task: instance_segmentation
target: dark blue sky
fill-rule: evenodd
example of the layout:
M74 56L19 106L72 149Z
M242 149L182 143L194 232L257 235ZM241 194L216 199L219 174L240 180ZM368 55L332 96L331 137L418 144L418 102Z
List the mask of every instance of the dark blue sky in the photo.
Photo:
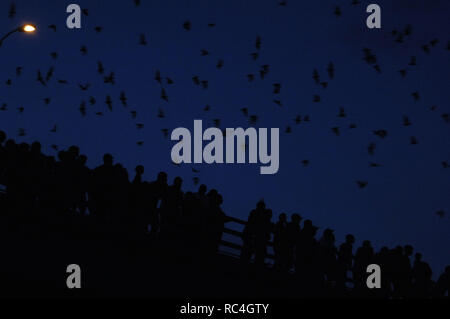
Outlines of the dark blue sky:
M46 153L55 154L50 145L55 144L62 148L76 143L89 158L89 167L99 165L103 153L110 152L133 173L134 165L144 164L146 179L153 179L159 170L167 170L171 181L177 174L184 178L184 190L195 189L191 177L199 176L200 182L220 190L224 197L224 210L230 215L245 218L261 197L277 216L280 212L299 213L322 228L333 228L339 241L348 233L353 233L359 241L369 238L377 249L382 245L412 244L431 264L436 275L449 263L450 168L444 169L440 162L450 162L449 139L450 127L440 116L450 112L450 51L446 50L450 28L450 1L366 1L351 7L350 1L288 1L285 7L278 6L276 0L232 1L145 1L137 8L132 1L78 1L16 0L17 16L13 19L8 19L9 1L0 3L0 29L3 34L24 22L33 22L39 27L35 35L17 34L6 40L0 51L0 103L8 103L8 110L0 113L0 128L19 141L40 140ZM275 175L259 175L259 165L195 165L201 173L195 175L189 165L178 167L171 164L170 152L173 142L162 137L161 128L192 127L194 119L202 119L205 127L213 126L213 119L221 118L221 128L251 126L240 110L244 107L260 117L256 127L280 127L280 171ZM89 10L89 16L82 16L82 30L66 29L66 6L74 2ZM365 26L367 4L376 2L382 7L382 30L370 30ZM174 81L173 85L164 84L170 103L160 100L160 86L154 79L156 69ZM378 74L363 58L362 47L370 48L377 57L382 73ZM107 73L115 71L116 85L105 84L97 71L97 61L102 61ZM36 81L38 68L44 75L52 65L55 69L54 76L45 88ZM246 74L257 73L263 64L270 64L270 71L264 80L247 81ZM390 33L394 29L402 31L410 23L413 33L398 44ZM329 85L325 90L313 82L312 74L314 67ZM194 85L191 79L194 74L209 81L209 88L204 90ZM255 39L259 35L263 41L258 60L252 61L250 53L255 52ZM420 48L435 38L440 40L428 55ZM296 125L294 120L297 115L310 115L311 122ZM335 66L335 79L329 80L326 69L331 60ZM371 132L378 129L386 129L389 135L382 140ZM128 109L120 105L119 96L124 90L128 98ZM109 112L104 102L108 93L113 99L113 112ZM273 94L272 83L282 83L280 96ZM84 99L88 114L84 119L78 109ZM368 155L367 146L374 141L377 147L373 156ZM92 83L86 93L79 90L78 83ZM138 45L140 33L146 34L147 46ZM402 126L403 115L410 117L412 126ZM366 188L358 189L356 180L369 181ZM192 24L191 31L183 30L182 25L188 19ZM411 55L417 57L417 67L408 66ZM348 117L338 118L339 107L344 107ZM342 16L332 14L337 3L341 6ZM434 213L440 209L448 214L442 220ZM340 127L341 136L333 135L331 127ZM223 70L214 67L219 59L224 59ZM420 101L414 101L411 94L416 91L420 92ZM96 97L97 104L91 107L88 102L90 96ZM420 144L410 145L410 136L416 136ZM321 95L321 103L313 103L313 94ZM14 72L19 65L24 68L19 78ZM137 120L131 120L130 110L137 110ZM19 128L26 129L26 137L17 136ZM164 110L166 118L157 117L159 107ZM79 48L85 44L89 53L82 55ZM399 69L407 69L407 76L402 80ZM50 52L59 52L58 60L51 59ZM283 133L287 124L292 127L292 134ZM380 163L383 167L369 168L370 162ZM145 123L144 130L136 130L136 123ZM282 108L272 103L275 98L283 102ZM212 54L201 57L201 49L206 49ZM304 159L311 161L307 168L300 163ZM57 25L57 33L47 27L51 24ZM97 25L104 28L98 35L94 30ZM57 79L68 80L67 85L57 83ZM49 133L56 123L59 132ZM17 110L20 105L26 109L21 115ZM52 103L45 105L43 99L49 97ZM145 142L142 148L136 145L137 140ZM210 111L203 112L205 105L211 105ZM354 130L348 128L351 123L358 125ZM5 84L8 78L12 80L11 87ZM105 116L99 117L94 113L102 111Z

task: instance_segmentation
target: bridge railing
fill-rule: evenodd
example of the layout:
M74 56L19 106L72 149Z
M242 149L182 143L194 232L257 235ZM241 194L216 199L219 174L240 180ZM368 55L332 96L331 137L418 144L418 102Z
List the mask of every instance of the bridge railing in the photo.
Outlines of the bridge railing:
M243 246L242 239L243 233L230 227L232 225L236 224L241 225L245 227L247 225L247 221L238 218L227 216L227 222L222 234L230 235L233 241L228 240L224 239L225 235L222 235L221 246L220 244L219 250L224 253L233 255L235 257L239 257L241 253ZM274 255L268 251L266 258L272 261L274 260ZM225 250L226 248L230 248L238 252L236 253L231 253ZM268 247L273 247L273 241L269 239L268 243Z
M223 233L231 236L232 241L224 239L222 234L221 244L218 250L229 255L236 257L240 257L241 252L243 247L242 238L243 233L228 226L235 225L240 225L245 227L247 225L247 221L238 218L227 216L227 222L225 227ZM6 195L6 187L0 184L0 198ZM266 258L272 261L274 260L274 255L270 253L266 254ZM224 248L232 249L238 253L232 253L223 249ZM268 243L268 247L273 247L273 243L271 239Z

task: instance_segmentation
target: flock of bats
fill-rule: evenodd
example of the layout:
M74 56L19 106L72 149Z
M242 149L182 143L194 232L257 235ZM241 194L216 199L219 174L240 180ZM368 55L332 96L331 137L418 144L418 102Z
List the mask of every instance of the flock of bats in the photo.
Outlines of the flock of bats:
M326 75L322 76L317 68L312 69L312 80L319 88L326 89L335 76L335 65L331 60L326 67ZM157 70L154 75L154 79L160 86L160 99L166 103L170 101L167 88L175 83L173 78ZM382 74L382 69L375 54L370 48L362 48L362 58L374 72ZM431 54L433 50L445 50L450 51L450 40L445 46L440 46L440 39L434 38L427 43L423 43L418 50L426 56ZM107 71L102 62L98 60L97 71L105 85L116 85L116 74L111 70ZM406 78L410 72L414 71L418 64L416 55L406 57L405 66L398 70L400 78ZM412 25L408 25L402 30L391 30L392 40L398 43L403 43L413 33ZM265 79L270 71L270 65L262 64L257 72L245 74L246 79L250 82ZM53 78L55 68L51 66L46 72L39 69L36 76L36 81L45 87ZM256 36L253 51L249 53L249 58L253 61L259 61L263 41L260 36ZM92 95L88 99L81 102L78 108L81 116L85 117L88 113L88 106L97 104L97 98ZM293 124L288 124L285 129L286 134L292 133L292 125L297 125L311 120L309 115L299 115L293 119ZM283 107L283 102L279 96L282 89L282 83L273 83L274 104L279 107ZM209 80L193 74L191 79L193 84L205 90L209 88ZM256 124L259 118L257 114L250 114L248 107L244 107L239 110L248 120L249 124ZM373 135L380 140L386 139L389 135L386 129L372 130ZM123 107L128 108L128 99L125 91L121 91L117 100ZM104 99L104 103L109 111L113 111L113 106L116 101L108 94ZM180 28L186 32L192 32L194 28L192 22L188 20L181 23ZM91 83L76 83L80 91L90 93ZM372 141L367 145L367 153L374 156L377 144ZM149 45L144 33L138 35L138 45L143 46ZM421 101L420 91L413 91L410 98L417 102ZM336 6L332 13L340 19L343 13L341 6ZM450 113L443 112L439 115L446 124L450 123ZM9 18L14 18L16 14L16 6L12 2L9 12ZM343 118L347 117L346 110L340 106L336 117ZM220 70L227 66L223 59L218 59L215 67ZM313 94L311 103L320 103L322 99L321 94ZM408 116L404 114L402 126L411 126L412 122ZM341 135L341 127L336 126L331 128L331 133L337 136ZM356 184L360 189L368 186L368 181L358 180ZM70 81L66 79L55 79L59 85L71 85ZM80 54L86 56L89 52L87 46L83 45L80 49ZM165 113L163 108L158 108L157 118L165 118ZM131 118L137 121L139 113L135 110L130 110ZM419 143L417 136L410 136L410 144L415 145ZM201 49L198 53L202 56L208 56L212 54L206 49ZM21 77L23 68L19 65L16 69L16 76ZM160 131L166 139L169 134L169 129L165 128ZM58 60L58 52L50 52L51 59ZM8 103L1 103L0 111L7 111ZM144 123L136 122L136 130L144 129ZM96 26L93 30L97 33L103 32L103 26ZM26 136L26 129L20 128L18 136ZM57 32L57 27L54 23L47 27L54 32ZM305 168L310 163L308 159L304 159L300 162ZM49 132L53 133L58 132L58 125L56 123ZM288 5L287 1L278 1L278 6L284 7ZM220 118L213 119L215 126L220 128ZM443 168L450 168L450 163L446 161L441 162ZM443 218L446 213L442 210L436 212L437 216ZM48 97L42 101L47 105L51 104L52 98ZM369 167L381 167L380 163L370 162ZM5 83L8 87L13 85L13 79L9 78ZM357 129L357 123L350 123L348 129ZM89 17L89 10L83 7L82 14ZM132 0L137 8L141 5L141 0ZM434 105L429 107L429 111L438 111L438 107ZM212 108L209 104L202 109L207 113ZM354 6L359 5L360 1L352 0L350 4ZM211 29L215 28L215 23L210 23L206 26ZM20 113L24 112L25 108L21 106L16 109ZM101 111L96 111L95 116L101 116L105 114ZM195 185L199 182L198 176L193 178ZM142 146L145 141L137 141L137 146ZM52 145L53 149L58 150L58 145ZM192 168L193 173L199 173L196 169Z

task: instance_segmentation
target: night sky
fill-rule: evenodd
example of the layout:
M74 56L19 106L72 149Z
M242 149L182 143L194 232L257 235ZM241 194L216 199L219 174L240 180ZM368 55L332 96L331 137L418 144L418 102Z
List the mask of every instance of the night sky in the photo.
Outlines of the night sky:
M17 15L8 19L9 0L0 3L0 29L3 34L25 22L34 23L39 28L35 34L13 34L0 48L0 105L7 103L7 110L0 112L0 129L18 141L40 141L46 154L57 155L52 145L63 149L75 143L87 157L90 168L99 165L103 154L108 152L127 167L132 179L135 165L145 165L145 179L153 180L161 169L168 172L170 182L178 175L184 179L183 190L196 190L192 178L196 176L210 188L217 188L224 197L223 209L229 215L245 219L258 200L263 198L274 213L274 220L280 212L298 213L320 227L319 234L327 227L334 229L339 245L347 233L355 234L358 246L363 239L370 239L375 247L411 244L432 265L435 277L449 263L450 168L444 168L442 162L450 163L450 126L442 117L450 112L450 51L446 49L450 40L450 1L430 0L363 1L355 6L350 1L287 1L287 6L279 6L277 0L189 1L158 1L142 0L138 8L133 1L99 1L15 0ZM170 140L170 132L177 127L193 128L193 119L202 119L204 128L214 126L214 119L220 119L220 128L250 127L280 128L280 169L276 175L259 175L259 164L173 165L169 152L175 143ZM66 26L66 8L72 2L90 10L82 18L82 28L70 30ZM382 29L370 31L366 26L366 5L377 2L382 8ZM114 71L116 84L105 84L97 69L97 61L102 61L106 75ZM369 48L376 57L381 73L364 60L363 48ZM36 81L38 69L44 76L53 65L55 73L45 86ZM169 102L160 99L161 85L154 80L157 69L161 74ZM402 32L410 24L413 32L398 43L391 30ZM250 115L258 115L258 122L251 125L240 109L245 107ZM314 68L318 71L322 82L329 82L326 88L316 84L312 77ZM193 83L193 75L209 82L206 90ZM271 68L263 80L259 76L259 71L265 63ZM327 73L327 65L334 62L335 76L331 80ZM126 94L128 107L123 107L118 97L123 90ZM113 112L109 111L105 103L107 94L113 99ZM297 115L309 116L310 122L294 123ZM382 128L389 134L383 139L372 133ZM88 114L83 118L78 110L84 100ZM368 155L368 145L376 142L375 155ZM281 93L273 94L273 83L281 83ZM188 20L193 24L190 31L183 29L183 23ZM139 45L140 34L145 34L147 46ZM257 36L261 37L261 50L254 48ZM361 190L355 181L367 181L368 185ZM403 116L407 116L413 125L403 126ZM417 66L408 65L412 55L417 58ZM91 84L88 90L82 91L77 84ZM340 6L342 16L334 15L336 5ZM441 209L447 214L442 219L435 213ZM161 129L169 129L169 138L165 139ZM417 146L410 143L411 135L418 139ZM345 109L346 117L338 117L341 107ZM251 54L259 51L259 58L254 62ZM256 74L253 82L248 81L247 74ZM320 103L312 102L315 94L321 97ZM219 60L223 60L223 69L215 68ZM413 99L412 92L419 92L420 100ZM339 127L340 135L333 134L332 127ZM22 66L22 75L15 75L18 66ZM284 133L287 126L292 127L292 134ZM163 110L165 118L158 118L159 109ZM96 104L91 106L88 99L96 98ZM131 111L137 111L137 118L132 120ZM399 72L402 68L407 72L403 79ZM202 49L208 50L210 54L202 57ZM53 24L58 28L56 32L47 27ZM27 135L17 136L22 127ZM51 52L58 52L58 59L52 58ZM137 122L145 125L140 131L136 126ZM167 84L165 77L171 78L174 84ZM93 29L98 26L103 28L99 34ZM378 163L381 167L370 167L369 163ZM84 44L88 54L79 51ZM282 101L281 107L274 103L274 99ZM428 44L429 54L421 49ZM440 40L433 46L429 43L434 39ZM69 84L60 84L57 80L66 80ZM56 123L58 132L50 132ZM310 160L305 168L302 160ZM48 105L43 101L52 98Z

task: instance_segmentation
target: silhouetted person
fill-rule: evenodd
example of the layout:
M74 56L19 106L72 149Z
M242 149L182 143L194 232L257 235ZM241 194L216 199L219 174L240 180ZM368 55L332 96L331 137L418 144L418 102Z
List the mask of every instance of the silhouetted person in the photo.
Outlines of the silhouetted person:
M425 298L431 296L432 282L431 278L432 276L432 271L428 263L422 261L422 256L420 253L416 253L414 263L412 269L412 298Z
M168 196L166 194L168 190L167 179L167 174L164 172L159 172L155 181L146 185L145 195L148 199L145 206L148 216L146 224L149 224L151 228L150 232L152 236L156 236L160 232L161 222L160 212L163 200Z
M199 210L198 199L193 192L188 191L184 195L181 212L182 212L181 219L179 222L181 226L180 229L180 235L181 241L185 249L193 249L195 253L191 255L198 254L198 251L202 249L199 244L198 240L198 236L202 231L202 226L201 221L199 217Z
M5 132L0 130L0 146L3 146L3 144L5 141L7 137L6 133Z
M0 130L0 185L5 185L6 162L6 152L3 144L5 141L7 137L6 133Z
M88 202L87 194L88 194L89 183L91 174L91 170L86 166L87 158L85 155L81 155L77 158L76 169L76 178L74 188L76 205L79 211L83 215L85 215L87 210Z
M206 242L207 246L206 251L207 255L211 256L217 253L218 249L224 229L224 225L227 220L225 213L222 211L221 206L223 202L222 196L214 188L208 192L207 196L209 200L209 207L207 219Z
M370 241L364 240L362 246L358 248L356 254L355 253L354 268L353 275L355 283L355 288L366 287L366 275L367 265L371 264L374 256L374 252L372 247Z
M274 227L274 237L273 244L275 257L275 261L274 268L282 272L288 271L289 257L288 241L287 226L287 217L285 213L281 213L277 222Z
M391 257L391 268L392 272L391 276L393 287L393 298L403 298L407 297L407 294L410 289L411 270L411 266L409 258L412 254L413 250L411 246L405 246L405 249L401 246L397 246L392 252Z
M59 205L57 204L57 200L55 200L55 196L58 192L59 187L56 166L56 161L54 157L50 156L44 159L43 168L43 176L46 176L41 182L41 187L39 195L39 206L42 214L46 214L47 218L47 226L48 228L52 227L49 224L54 220L56 215L61 212L59 210ZM51 229L47 229L47 233L51 233Z
M129 208L127 214L127 220L126 224L128 227L128 238L138 238L143 236L147 231L147 225L150 223L147 219L147 214L146 209L149 209L146 204L147 198L150 195L145 193L148 188L141 178L144 172L144 166L140 165L135 167L135 176L130 186L129 193Z
M7 168L6 153L5 148L3 144L5 141L7 137L6 133L0 130L0 185L6 185L6 176ZM7 204L6 193L3 192L3 186L0 192L0 209L2 212L0 216L1 217L6 217L7 215Z
M378 296L388 298L392 295L390 271L391 265L390 259L391 259L389 248L384 245L380 250L374 257L373 263L379 265L382 271L381 282L381 288L377 290Z
M287 237L287 245L286 249L287 257L287 268L289 269L293 267L296 259L296 250L298 243L300 235L301 230L300 223L302 218L299 214L295 213L291 215L291 219L289 223L288 223L286 227Z
M321 238L319 242L317 254L318 254L318 262L322 272L323 279L327 281L331 281L335 279L336 263L336 258L337 250L335 246L335 237L332 229L325 229Z
M252 256L255 252L255 240L256 232L258 221L258 216L263 215L266 207L264 201L260 200L257 204L256 209L252 210L250 213L242 234L243 246L241 252L241 259L245 262L249 262Z
M129 203L129 179L127 170L120 164L118 163L114 165L113 188L112 199L114 205L112 211L112 222L114 223L114 227L119 228L118 231L120 231L122 224L126 219Z
M115 168L113 165L113 157L109 154L105 154L103 157L103 164L100 166L94 169L91 180L90 201L90 210L97 220L98 224L103 224L109 220L112 214L114 208L113 203L114 203L113 194L115 194L115 188L114 190L115 183L114 179L115 175Z
M135 176L132 182L134 184L139 185L143 182L142 180L142 176L144 172L144 167L141 165L137 165L135 169Z
M347 234L345 242L340 245L337 257L336 276L337 284L340 289L344 289L347 279L347 273L352 269L353 265L353 245L355 242L355 237L351 234Z
M207 248L205 243L208 227L208 223L209 199L207 195L207 186L202 183L199 187L198 192L194 194L195 207L192 213L189 217L190 221L188 224L190 225L191 229L190 235L192 236L191 238L195 247L198 247L200 255L205 255Z
M267 253L267 245L270 239L272 230L273 228L271 220L272 214L272 210L267 209L263 211L262 210L261 214L257 214L257 219L255 231L255 264L259 266L264 266L265 260Z
M7 153L8 163L8 168L6 180L7 196L13 212L14 212L13 217L16 221L19 229L26 232L30 227L34 227L35 222L35 216L33 216L33 209L35 202L34 203L33 190L30 162L30 148L28 144L24 143L17 145L13 142L10 144L11 148L8 147L8 141L6 147L8 154Z
M441 298L445 298L449 299L450 297L450 266L446 266L445 269L444 273L440 275L436 284L434 291L434 297Z
M181 189L182 185L182 180L180 177L176 177L172 185L168 187L164 197L162 199L160 214L161 222L161 234L165 233L165 236L171 238L177 234L177 228L179 227L179 223L181 219L181 212L183 201L183 193Z
M410 257L413 253L413 247L409 245L406 245L403 250L403 254L401 256L400 260L398 276L399 290L399 296L403 298L408 298L411 291L412 277L412 269L411 264Z
M305 220L295 247L295 272L300 281L300 285L302 285L304 291L312 290L316 288L321 284L320 271L318 268L316 263L317 259L317 248L318 244L315 238L318 228L312 224L312 220Z

